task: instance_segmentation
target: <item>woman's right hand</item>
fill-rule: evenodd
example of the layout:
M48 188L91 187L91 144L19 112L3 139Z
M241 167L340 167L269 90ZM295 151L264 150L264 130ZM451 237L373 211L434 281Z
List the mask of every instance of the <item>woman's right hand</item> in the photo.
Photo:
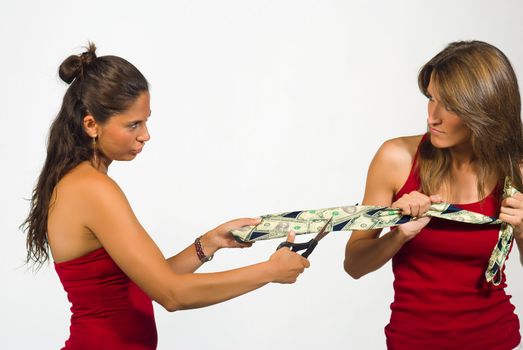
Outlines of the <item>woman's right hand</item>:
M407 241L415 237L430 221L431 217L423 217L433 203L441 203L443 199L438 195L434 195L428 196L417 191L412 191L411 193L405 194L398 200L391 204L391 207L400 209L403 215L410 215L416 219L400 225L398 227L398 231Z
M272 266L274 270L274 277L272 282L279 283L292 283L296 282L297 278L304 270L311 265L307 259L296 253L291 251L287 246L283 248L279 249L271 255L269 262ZM294 242L295 234L292 230L287 237L287 242Z

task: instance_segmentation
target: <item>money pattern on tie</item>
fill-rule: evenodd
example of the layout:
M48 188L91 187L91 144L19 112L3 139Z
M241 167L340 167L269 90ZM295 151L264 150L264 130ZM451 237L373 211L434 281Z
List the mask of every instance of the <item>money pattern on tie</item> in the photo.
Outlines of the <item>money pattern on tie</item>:
M402 215L400 209L381 206L361 205L351 205L346 206L263 215L259 224L255 226L246 226L231 232L236 239L243 242L250 242L285 237L292 229L297 235L318 233L331 217L332 221L327 229L331 231L345 231L378 229L396 226L418 218ZM492 252L485 275L487 282L491 282L495 285L501 284L501 271L513 241L513 228L509 225L496 218L462 209L455 205L446 203L433 204L423 216L474 224L501 224L498 241ZM512 185L508 176L505 180L504 197L511 196L518 192Z

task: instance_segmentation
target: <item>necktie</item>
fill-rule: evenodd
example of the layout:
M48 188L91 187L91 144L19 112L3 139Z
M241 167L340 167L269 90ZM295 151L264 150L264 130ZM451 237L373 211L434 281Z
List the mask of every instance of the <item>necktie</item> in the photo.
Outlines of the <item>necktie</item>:
M247 226L231 232L239 241L248 242L285 237L291 229L298 234L318 233L331 217L332 221L327 229L333 231L344 231L376 229L396 226L417 219L407 215L402 215L399 209L381 206L361 205L346 206L263 215L259 224L255 226ZM496 218L461 209L453 204L438 203L432 205L423 216L434 217L449 220L474 224L501 224L497 242L492 252L485 274L486 281L497 285L501 284L502 277L502 270L513 241L513 227ZM511 196L518 192L512 185L510 179L506 177L504 187L504 198Z

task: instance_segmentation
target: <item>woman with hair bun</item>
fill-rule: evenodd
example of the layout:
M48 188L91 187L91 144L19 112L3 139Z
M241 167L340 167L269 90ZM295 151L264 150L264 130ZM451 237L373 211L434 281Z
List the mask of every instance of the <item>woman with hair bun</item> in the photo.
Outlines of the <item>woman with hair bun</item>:
M521 193L502 199L504 178L508 175L517 189L522 190L523 132L521 117L521 100L516 76L508 59L498 48L480 41L453 42L423 66L418 77L419 87L428 100L428 131L425 135L402 137L386 141L377 152L369 167L363 204L390 206L401 209L403 214L420 218L396 227L382 237L379 230L354 231L347 244L344 264L346 272L354 278L359 278L379 268L392 259L395 297L391 305L390 323L385 328L388 349L397 350L487 349L492 350L512 350L520 344L520 323L505 289L507 285L504 270L499 271L499 285L486 283L485 273L492 251L498 240L499 225L477 225L422 217L433 202L457 203L461 208L498 218L514 227L514 237L521 258L523 254L523 197Z
M158 247L137 220L123 192L107 174L111 161L131 161L139 154L150 137L146 124L150 114L148 84L145 78L132 64L120 57L108 56L97 57L95 45L91 43L85 53L68 57L59 67L59 75L69 86L64 96L62 106L50 129L46 159L32 196L30 213L24 224L27 231L27 261L41 264L49 259L49 249L54 261L54 266L72 305L70 336L63 349L156 350L157 336L152 304L153 299L169 311L203 307L233 298L256 289L270 282L293 283L309 264L306 259L288 249L279 249L267 261L233 270L215 273L193 274L220 249L248 246L234 241L230 231L244 226L258 224L258 219L238 219L223 224L197 238L194 244L170 258L165 258Z

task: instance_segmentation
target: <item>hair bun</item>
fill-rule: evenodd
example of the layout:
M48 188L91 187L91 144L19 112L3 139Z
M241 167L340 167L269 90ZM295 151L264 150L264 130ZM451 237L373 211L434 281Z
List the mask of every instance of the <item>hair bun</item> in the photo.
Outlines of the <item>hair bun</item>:
M79 55L72 55L63 61L59 68L59 75L62 80L69 84L82 73L84 69L92 63L96 58L96 46L90 41L86 51Z

